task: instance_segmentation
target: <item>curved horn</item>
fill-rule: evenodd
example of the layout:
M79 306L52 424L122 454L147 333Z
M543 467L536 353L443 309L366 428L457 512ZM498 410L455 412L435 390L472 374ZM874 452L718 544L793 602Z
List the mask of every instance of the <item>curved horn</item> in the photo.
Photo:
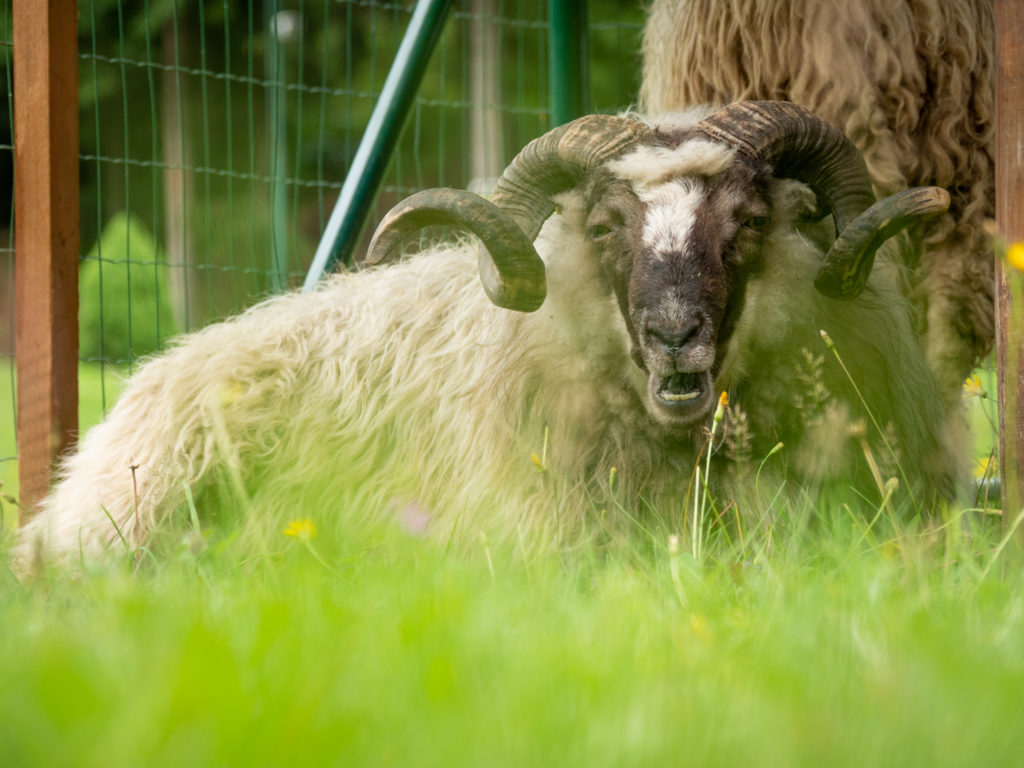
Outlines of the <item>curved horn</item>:
M709 139L733 146L746 155L758 158L771 165L776 176L796 179L809 185L833 213L838 235L855 218L875 202L870 177L861 154L840 130L811 111L794 103L781 101L755 102L729 104L695 126L695 131Z
M574 186L592 169L621 153L639 141L651 135L652 131L646 124L624 117L597 114L585 116L555 128L527 145L507 167L498 181L492 199L494 203L518 222L531 242L536 238L544 222L555 209L551 196Z
M634 120L608 115L589 115L555 128L527 145L505 170L499 179L491 203L473 194L447 190L428 190L413 196L397 206L383 220L374 236L368 260L374 264L387 257L404 237L416 230L434 224L451 224L465 228L480 237L486 250L480 254L481 278L488 296L498 306L521 311L533 311L542 304L546 291L543 264L532 245L545 221L554 210L552 196L577 184L593 168L620 153L651 132L646 125ZM518 228L519 234L513 234L512 227Z
M853 298L863 290L872 266L875 253L885 240L893 236L917 220L945 212L951 202L947 191L938 187L921 187L906 190L880 200L849 223L831 247L815 279L815 286L822 294L834 298Z
M413 195L398 204L385 216L371 240L366 260L370 264L378 263L397 250L402 240L410 234L427 226L444 224L463 227L482 240L487 249L480 252L479 263L483 288L493 303L504 308L530 312L540 308L546 294L545 269L532 244L515 221L489 201L469 191L439 188L426 190Z
M770 163L776 176L794 178L807 183L834 214L837 239L826 255L815 281L817 289L831 298L855 298L866 286L877 250L885 240L920 218L944 211L949 205L948 193L936 188L916 188L890 197L876 204L865 162L854 144L837 128L807 109L789 102L745 102L726 106L697 125L696 130L708 138L735 146L741 152Z

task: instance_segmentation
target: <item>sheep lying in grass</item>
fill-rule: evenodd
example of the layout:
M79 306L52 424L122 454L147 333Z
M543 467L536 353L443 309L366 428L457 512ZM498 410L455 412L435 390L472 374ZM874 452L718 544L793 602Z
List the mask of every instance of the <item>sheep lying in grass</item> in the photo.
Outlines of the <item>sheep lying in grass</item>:
M720 391L728 391L733 406L714 449L712 480L722 502L741 495L742 459L762 460L780 440L786 447L771 459L778 476L814 488L849 484L878 503L878 477L892 473L921 493L953 494L954 471L941 437L941 405L899 293L885 266L870 270L877 249L891 233L947 204L942 192L923 188L875 203L861 157L839 131L801 108L786 103L748 103L649 120L593 115L563 126L529 144L503 174L492 202L456 190L431 190L408 199L386 217L371 247L370 262L392 256L406 236L425 225L455 222L481 238L437 245L396 264L331 276L317 291L273 297L237 317L184 337L133 375L116 406L61 466L60 481L21 535L16 560L24 570L37 552L47 559L87 558L115 545L141 546L187 511L188 493L200 515L234 505L269 531L297 515L338 516L339 527L354 524L337 510L342 500L368 518L392 513L396 504L416 503L439 535L513 537L549 542L616 530L653 509L677 530ZM849 373L823 345L820 329L829 332ZM822 290L856 297L837 301L814 288Z

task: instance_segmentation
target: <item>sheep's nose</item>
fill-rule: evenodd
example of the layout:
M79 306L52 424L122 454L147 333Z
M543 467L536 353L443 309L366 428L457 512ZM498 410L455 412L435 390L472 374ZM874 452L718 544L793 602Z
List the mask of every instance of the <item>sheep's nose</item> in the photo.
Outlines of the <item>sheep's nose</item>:
M689 345L695 338L699 332L702 324L699 318L691 318L678 323L670 323L648 324L645 329L649 345L656 347L662 347L670 354L677 354Z

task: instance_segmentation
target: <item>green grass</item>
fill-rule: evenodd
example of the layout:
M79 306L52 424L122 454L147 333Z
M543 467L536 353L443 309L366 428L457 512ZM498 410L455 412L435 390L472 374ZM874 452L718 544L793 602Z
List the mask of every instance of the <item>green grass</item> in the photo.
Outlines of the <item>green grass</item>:
M330 517L356 510L295 510L319 524L320 535L305 539L274 530L266 547L256 549L232 527L193 529L166 543L166 557L124 556L72 579L55 572L22 585L0 564L0 767L22 766L571 765L943 766L1020 764L1024 753L1024 551L997 516L966 510L923 528L883 518L873 524L841 506L786 511L743 541L712 528L699 564L666 537L636 536L610 550L585 547L539 555L487 546L457 553L388 525L360 526L337 537ZM99 416L98 369L84 368L83 424Z
M967 418L972 437L972 450L974 465L974 475L979 476L984 475L986 466L990 461L994 462L998 448L997 380L994 361L977 368L965 387L967 402ZM988 471L998 473L994 466Z
M231 531L190 532L167 559L101 567L74 581L58 576L22 586L0 571L0 761L4 766L429 765L1010 765L1024 753L1020 715L1024 694L1024 571L1016 544L999 550L1000 531L968 512L928 535L879 523L873 528L840 510L818 510L815 522L780 518L773 533L736 550L712 533L703 564L669 550L669 542L531 556L488 549L456 554L387 526L363 530L348 539L298 539L277 531L267 553L243 550Z

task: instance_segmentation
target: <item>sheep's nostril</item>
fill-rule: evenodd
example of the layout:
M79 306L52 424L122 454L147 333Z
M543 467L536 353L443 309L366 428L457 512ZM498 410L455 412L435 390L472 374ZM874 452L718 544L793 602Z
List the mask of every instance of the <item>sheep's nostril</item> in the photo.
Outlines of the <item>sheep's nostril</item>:
M678 324L648 325L645 330L649 343L655 346L660 346L671 352L682 350L691 342L698 333L701 327L700 319L692 319Z

